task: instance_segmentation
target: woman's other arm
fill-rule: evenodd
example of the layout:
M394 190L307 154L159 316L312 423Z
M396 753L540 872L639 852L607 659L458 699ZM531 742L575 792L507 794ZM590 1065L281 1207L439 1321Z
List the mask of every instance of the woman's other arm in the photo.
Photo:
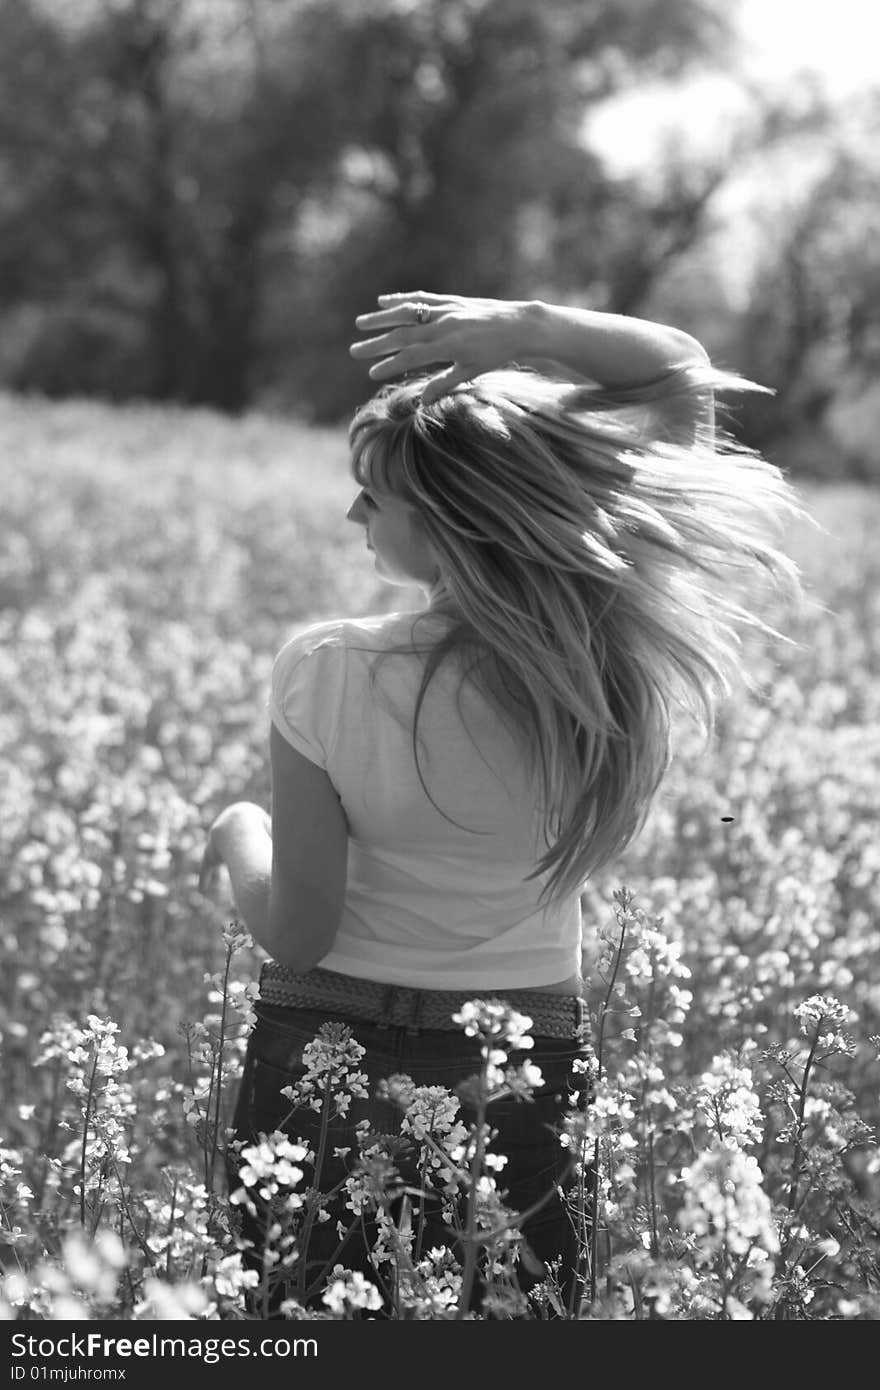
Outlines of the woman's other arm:
M430 380L423 394L425 404L477 375L511 365L535 367L572 380L588 380L611 390L634 389L652 382L682 365L709 365L708 355L696 339L678 328L633 317L538 301L509 301L415 292L380 296L381 310L358 317L357 329L372 336L351 346L351 355L361 360L377 359L369 372L375 382L445 364ZM425 304L431 313L425 323L415 322L413 305Z
M331 949L341 919L347 876L348 826L342 806L326 772L288 744L273 725L271 731L272 817L254 803L240 802L226 808L212 824L202 864L200 887L207 889L213 870L225 865L237 911L257 944L288 969L301 974L315 966Z

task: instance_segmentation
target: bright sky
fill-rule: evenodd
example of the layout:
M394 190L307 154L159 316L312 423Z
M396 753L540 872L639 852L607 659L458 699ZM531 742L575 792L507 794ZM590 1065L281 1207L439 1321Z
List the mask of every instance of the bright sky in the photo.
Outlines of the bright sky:
M739 0L740 24L744 42L736 70L769 96L781 96L801 71L810 70L834 102L871 89L880 92L879 42L880 20L879 0ZM645 89L612 101L591 115L584 134L614 170L650 179L652 171L664 176L664 142L671 138L685 150L711 162L729 150L731 134L748 116L752 102L731 67L728 75L722 70L663 88ZM804 186L820 173L824 160L822 148L784 147L753 160L745 159L719 191L714 206L720 220L716 244L729 296L748 295L754 255L766 234L766 209L783 219L790 201L796 204Z
M741 25L743 33L753 50L755 68L773 78L786 78L799 68L809 67L821 73L830 90L837 96L867 85L880 85L880 65L878 61L878 15L875 0L740 0Z
M769 93L781 93L805 69L816 74L829 96L839 100L872 86L880 90L880 17L875 0L739 0L740 26L744 42L737 69L744 77L761 83ZM720 70L665 89L649 89L612 101L590 118L589 137L624 173L649 164L664 130L682 131L690 147L711 148L733 115L744 112L747 100L736 77Z

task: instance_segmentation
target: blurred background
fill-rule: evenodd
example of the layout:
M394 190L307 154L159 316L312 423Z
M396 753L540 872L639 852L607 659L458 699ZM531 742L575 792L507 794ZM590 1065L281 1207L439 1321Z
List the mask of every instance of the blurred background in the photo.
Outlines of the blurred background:
M267 705L274 654L302 622L423 607L425 594L383 583L360 528L344 520L355 494L344 424L372 385L348 353L356 315L392 289L554 299L674 322L702 339L716 363L775 389L736 400L735 431L790 473L810 520L787 526L782 545L802 569L807 602L764 610L772 631L750 637L742 658L752 686L724 702L710 749L676 710L675 761L639 838L584 886L585 967L596 988L597 929L614 922L613 892L626 885L687 960L692 1005L646 1003L640 1059L609 1035L611 1073L627 1089L643 1062L663 1084L639 1082L640 1172L663 1172L665 1202L681 1191L672 1104L733 1057L757 1064L775 1045L798 1055L797 1010L820 990L847 1007L858 1044L845 1069L820 1072L808 1105L810 1202L798 1208L790 1306L818 1292L809 1316L874 1316L878 1283L876 1191L880 1160L853 1118L877 1130L880 1017L880 450L880 85L873 9L867 0L309 0L0 0L0 1068L0 1199L17 1269L50 1270L66 1228L81 1231L85 1138L75 1032L91 1014L122 1025L136 1090L110 1077L94 1116L124 1114L128 1192L123 1211L110 1194L103 1150L89 1147L94 1225L158 1232L197 1189L183 1095L219 1095L206 1059L221 1024L211 980L224 970L226 915L195 890L208 826L231 800L270 801ZM760 1160L782 1223L790 1223L786 1167L797 1174L806 1149L777 1145L776 1073L760 1062L769 1125ZM624 1204L618 1254L642 1262L642 1217ZM204 1251L181 1238L173 1269L205 1272ZM237 989L256 982L258 952L237 958ZM186 1208L186 1230L204 1231L204 1204ZM224 1044L235 1067L238 1023ZM640 1177L638 1211L654 1208Z
M817 478L877 480L880 427L880 91L869 7L860 0L376 0L0 0L0 390L173 403L236 414L257 408L315 424L337 424L366 394L363 369L348 359L353 317L385 290L418 288L470 294L553 299L674 322L701 338L717 362L773 387L778 394L737 407L743 436L791 471Z

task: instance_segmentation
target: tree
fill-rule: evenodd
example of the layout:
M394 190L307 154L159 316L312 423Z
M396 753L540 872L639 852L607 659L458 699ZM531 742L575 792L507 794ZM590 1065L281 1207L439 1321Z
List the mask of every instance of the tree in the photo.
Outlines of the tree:
M757 268L748 305L739 324L739 350L762 382L776 389L771 409L754 408L743 418L753 442L796 470L821 475L877 478L876 441L880 420L880 395L876 385L880 371L880 221L876 192L880 170L877 154L880 125L880 97L876 93L838 122L838 135L827 145L821 170L785 218L777 217L764 242L765 252Z
M635 197L635 187L618 188L580 137L586 107L640 77L673 76L710 53L729 24L727 8L701 0L585 6L577 0L427 0L407 5L375 0L337 5L336 61L345 89L359 91L358 141L344 153L324 208L329 224L343 210L340 232L330 245L312 249L308 290L291 318L309 324L308 334L273 338L271 350L298 394L308 397L319 417L331 419L347 411L364 390L362 371L344 360L339 346L350 340L353 317L386 288L445 288L488 295L576 292L588 287L601 307L617 308L614 277L608 273L603 233L612 209L625 216ZM692 198L688 217L696 227L701 204Z
M14 205L0 206L0 228L7 248L1 292L5 308L30 310L23 320L35 327L7 368L14 384L61 391L98 389L115 395L142 394L240 409L249 399L253 338L265 290L261 282L261 248L282 209L287 218L306 188L324 178L339 142L337 110L314 54L330 49L330 19L318 6L280 5L271 0L228 0L211 8L199 0L127 0L101 6L81 0L63 27L35 4L6 0L0 56L0 79L9 78L0 119L0 147L23 192Z
M695 238L719 173L677 180L655 194L613 179L579 136L588 105L640 80L676 76L730 43L730 9L722 0L540 0L180 0L5 0L0 9L0 147L18 194L0 200L4 310L11 325L4 371L14 385L201 401L234 411L269 392L306 413L330 420L346 412L363 392L363 376L345 354L353 316L386 287L445 287L486 294L581 293L602 307L637 310L663 266Z

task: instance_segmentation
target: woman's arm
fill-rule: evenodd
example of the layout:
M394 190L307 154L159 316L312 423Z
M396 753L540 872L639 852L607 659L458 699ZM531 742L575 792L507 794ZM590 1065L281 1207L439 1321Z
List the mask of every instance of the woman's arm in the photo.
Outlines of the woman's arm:
M255 803L238 802L229 806L217 816L210 828L199 874L199 889L206 894L210 892L216 872L225 866L229 876L231 893L238 913L257 944L267 949L267 933L272 872L272 852L271 821L267 813Z
M300 974L312 968L331 950L343 909L347 872L348 826L342 806L326 772L286 743L273 724L270 735L272 783L272 816L253 802L236 802L220 813L210 828L199 879L201 891L208 891L214 871L225 865L237 912L257 944L281 964Z
M380 311L359 316L355 323L360 331L375 335L350 347L351 355L361 360L380 359L369 369L372 380L383 381L404 373L449 364L431 378L422 396L426 403L479 374L511 365L534 366L574 380L586 379L611 389L634 388L647 384L682 364L709 364L706 352L694 338L677 328L623 315L533 301L479 299L419 292L379 296ZM416 305L424 305L428 312L427 321L416 322Z

